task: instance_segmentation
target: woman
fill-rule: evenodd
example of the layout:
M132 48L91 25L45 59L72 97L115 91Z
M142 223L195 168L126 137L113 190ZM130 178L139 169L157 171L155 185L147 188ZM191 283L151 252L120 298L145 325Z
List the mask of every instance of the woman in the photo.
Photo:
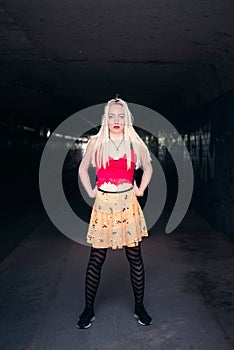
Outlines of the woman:
M118 249L125 247L126 256L130 266L130 275L135 301L134 316L141 325L149 325L153 323L152 319L146 311L143 304L145 274L141 251L141 238L148 235L144 216L136 196L142 196L152 176L151 158L148 149L134 129L132 125L133 118L126 102L119 98L115 98L106 103L101 127L98 133L90 139L86 151L79 168L79 177L90 198L95 198L86 239L91 245L90 257L86 272L85 291L85 309L79 317L77 324L79 328L89 328L95 318L93 306L100 279L102 267L106 257L107 248ZM96 173L97 179L96 186L92 188L88 172L90 164L96 167ZM139 189L133 180L134 170L140 167L144 168Z

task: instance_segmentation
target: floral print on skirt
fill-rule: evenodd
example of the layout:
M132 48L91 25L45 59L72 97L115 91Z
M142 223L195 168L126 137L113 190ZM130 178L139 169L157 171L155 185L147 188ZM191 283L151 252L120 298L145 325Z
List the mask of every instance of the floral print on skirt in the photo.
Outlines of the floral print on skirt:
M90 219L89 227L86 239L87 243L91 243L92 247L97 248L105 248L120 249L124 246L132 247L134 246L138 246L138 242L142 240L142 237L147 237L148 233L145 220L143 213L133 189L132 187L131 189L123 192L103 192L99 190L97 192Z

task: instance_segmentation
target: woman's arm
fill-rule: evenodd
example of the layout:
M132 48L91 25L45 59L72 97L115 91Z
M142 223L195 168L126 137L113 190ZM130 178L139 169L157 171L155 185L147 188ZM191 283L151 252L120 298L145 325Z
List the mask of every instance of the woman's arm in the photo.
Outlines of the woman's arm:
M96 197L97 187L96 185L93 190L89 176L88 169L91 163L92 158L92 154L95 141L95 139L91 138L87 146L86 151L83 157L79 167L78 173L82 184L90 198L94 198Z
M141 179L141 183L139 187L139 189L134 179L134 191L137 197L138 196L143 196L144 194L144 192L148 185L151 179L153 171L153 169L150 161L146 161L147 156L146 158L144 155L144 151L142 155L141 153L140 159L142 166L143 170L143 174Z

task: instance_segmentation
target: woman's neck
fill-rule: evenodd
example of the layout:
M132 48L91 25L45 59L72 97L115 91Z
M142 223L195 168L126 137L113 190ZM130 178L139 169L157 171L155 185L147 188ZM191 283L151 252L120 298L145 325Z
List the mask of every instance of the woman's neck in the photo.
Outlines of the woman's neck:
M115 140L119 139L123 139L124 135L125 134L113 134L109 133L109 138L110 138L114 140L117 139Z

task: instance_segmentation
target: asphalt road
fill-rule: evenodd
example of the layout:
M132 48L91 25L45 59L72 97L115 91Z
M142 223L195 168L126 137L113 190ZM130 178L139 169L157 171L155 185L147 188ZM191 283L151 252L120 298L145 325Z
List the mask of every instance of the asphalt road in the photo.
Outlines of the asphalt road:
M133 317L134 301L130 281L129 267L124 250L114 251L108 250L95 303L95 312L96 318L91 328L82 331L76 327L77 318L84 306L84 283L86 268L89 256L89 247L77 243L67 238L55 228L49 219L40 224L0 265L0 302L1 306L0 337L0 350L44 350L77 349L81 350L92 349L134 349L186 350L190 349L203 350L232 350L232 337L233 331L220 322L219 315L209 307L196 283L191 279L198 267L192 246L201 240L202 234L206 253L204 261L221 249L214 244L216 235L209 230L209 225L192 211L189 212L179 227L174 233L168 235L163 232L166 216L148 238L143 238L142 247L146 276L145 295L145 307L155 322L149 327L140 326ZM203 266L202 249L198 248L199 252L199 264ZM224 249L227 253L232 244L225 241ZM214 259L223 264L225 256ZM205 243L205 235L210 240L209 248ZM189 243L189 249L185 247L186 239ZM218 246L222 246L220 240Z

